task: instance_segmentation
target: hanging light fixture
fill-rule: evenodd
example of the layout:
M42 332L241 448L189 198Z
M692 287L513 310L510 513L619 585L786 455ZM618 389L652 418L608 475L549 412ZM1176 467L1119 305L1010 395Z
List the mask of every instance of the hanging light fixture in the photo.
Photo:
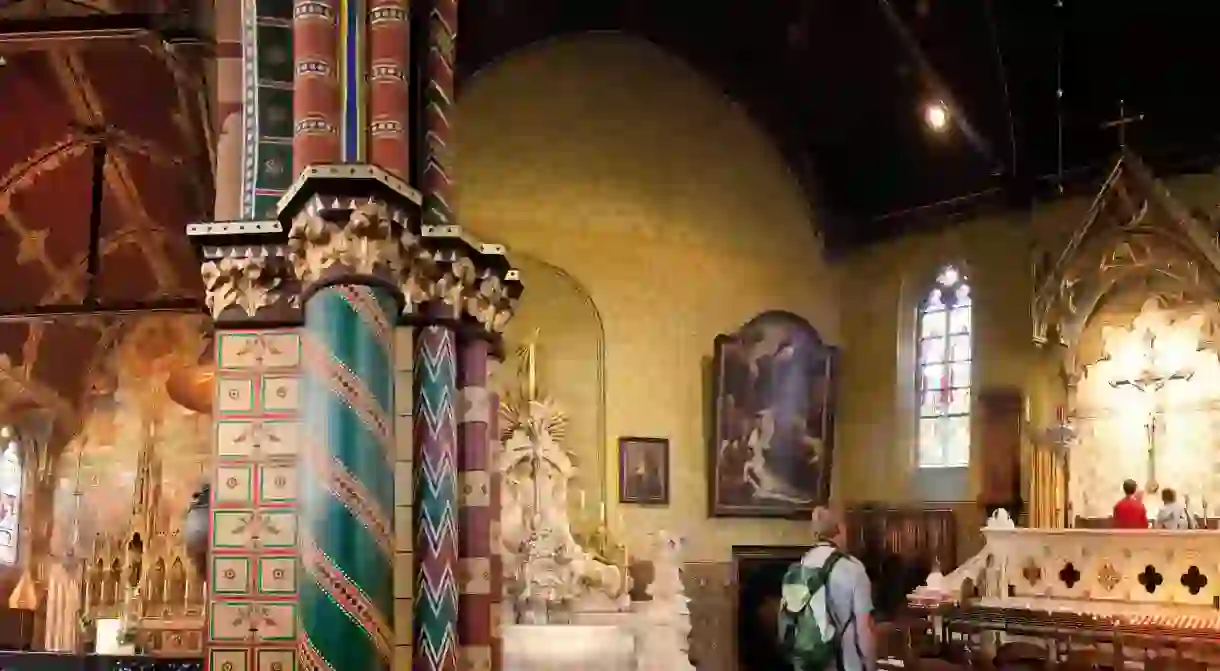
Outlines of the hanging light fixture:
M215 379L214 345L215 341L214 336L209 336L203 351L194 364L184 365L173 370L166 381L165 388L167 394L173 402L189 410L202 414L210 414L212 410Z
M943 101L938 100L925 104L923 112L924 121L931 130L938 133L946 130L949 124L950 113L948 108Z

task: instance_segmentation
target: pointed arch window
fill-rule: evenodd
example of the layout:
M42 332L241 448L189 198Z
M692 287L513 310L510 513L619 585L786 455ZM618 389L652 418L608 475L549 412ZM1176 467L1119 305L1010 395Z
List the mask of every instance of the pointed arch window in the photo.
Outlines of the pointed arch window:
M18 549L20 513L20 504L22 496L23 477L20 453L20 445L16 439L9 438L0 457L0 564L13 565L18 561Z
M918 318L918 345L917 384L918 393L917 462L920 468L946 468L967 466L970 458L970 432L973 326L970 286L965 276L954 266L944 266L920 307Z

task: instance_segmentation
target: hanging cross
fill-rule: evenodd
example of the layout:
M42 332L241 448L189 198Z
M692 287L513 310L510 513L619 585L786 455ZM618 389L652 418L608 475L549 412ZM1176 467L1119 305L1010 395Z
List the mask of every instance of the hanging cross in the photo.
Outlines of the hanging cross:
M1142 393L1152 392L1154 394L1161 391L1168 382L1176 380L1189 380L1193 377L1194 371L1179 369L1166 374L1157 372L1156 337L1150 329L1146 338L1146 346L1150 359L1147 366L1135 377L1123 380L1109 381L1111 388L1127 386L1131 387ZM1145 426L1148 448L1148 483L1154 483L1156 478L1156 446L1157 428L1156 423L1159 410L1154 406L1149 412Z
M1127 116L1125 105L1125 101L1120 99L1119 102L1119 118L1101 124L1101 128L1106 129L1113 128L1117 128L1120 149L1126 149L1126 126L1144 120L1144 115L1140 114L1133 116Z

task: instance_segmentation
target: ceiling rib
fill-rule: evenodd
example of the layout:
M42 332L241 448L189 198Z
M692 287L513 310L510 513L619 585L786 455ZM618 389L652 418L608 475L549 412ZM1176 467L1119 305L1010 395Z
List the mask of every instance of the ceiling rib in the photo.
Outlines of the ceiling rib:
M79 122L94 127L103 127L106 121L98 93L89 78L77 50L61 49L54 52L51 57L58 82L69 100L74 114ZM150 217L132 178L126 160L120 155L106 154L103 169L105 183L118 200L123 211L150 229L158 228L158 224ZM135 241L146 259L157 283L157 293L181 294L182 289L178 275L161 242L150 235L139 235Z

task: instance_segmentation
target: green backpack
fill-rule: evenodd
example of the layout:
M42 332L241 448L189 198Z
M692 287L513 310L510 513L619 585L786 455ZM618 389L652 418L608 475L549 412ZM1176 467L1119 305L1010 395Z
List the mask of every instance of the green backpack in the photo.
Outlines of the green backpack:
M793 671L821 671L839 662L842 636L846 626L839 627L828 637L819 625L812 596L820 590L827 589L832 569L845 554L834 550L820 567L807 567L799 562L793 564L785 574L782 586L782 595L778 618L778 628L780 649L790 663ZM823 614L823 622L833 622L828 591L823 604L828 612Z

